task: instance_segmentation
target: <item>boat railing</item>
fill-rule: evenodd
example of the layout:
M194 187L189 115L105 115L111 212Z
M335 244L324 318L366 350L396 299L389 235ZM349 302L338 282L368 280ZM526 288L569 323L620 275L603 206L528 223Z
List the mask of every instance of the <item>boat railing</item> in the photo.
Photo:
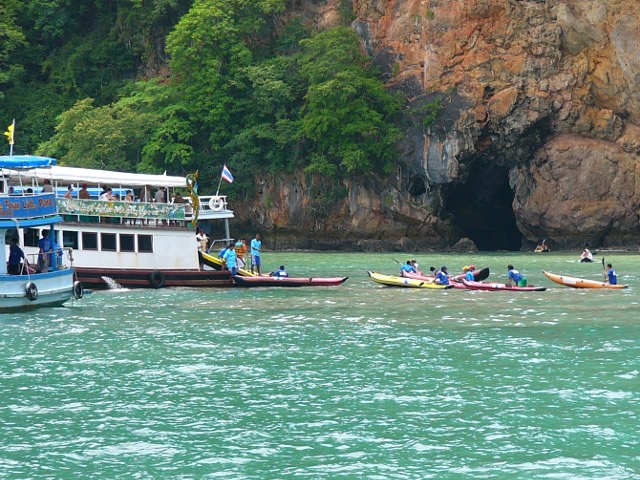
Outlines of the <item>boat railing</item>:
M227 196L217 195L212 195L208 196L199 196L200 208L200 212L214 212L229 211L228 207Z
M101 223L134 224L147 225L151 219L165 224L186 226L192 217L190 203L168 203L115 201L68 198L58 198L58 211L66 221L72 221L92 223Z
M118 200L112 201L89 199L66 198L58 197L58 212L68 221L95 223L111 223L148 225L150 220L160 222L164 225L188 226L193 218L193 207L190 199L184 203L131 202ZM199 215L200 219L229 218L233 217L233 213L229 210L226 196L201 196L199 200Z
M71 268L73 260L73 249L68 247L61 247L44 254L36 253L31 253L25 254L26 262L21 264L20 274L24 274L24 275L49 271L65 270Z

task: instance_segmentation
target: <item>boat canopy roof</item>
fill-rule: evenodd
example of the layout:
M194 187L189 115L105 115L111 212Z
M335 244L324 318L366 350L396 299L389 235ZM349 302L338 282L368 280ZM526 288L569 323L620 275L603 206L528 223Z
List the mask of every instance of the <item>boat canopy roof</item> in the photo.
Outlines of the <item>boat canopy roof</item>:
M36 178L40 181L48 179L66 184L73 184L80 185L84 183L98 185L118 186L116 185L138 187L146 186L186 187L186 177L159 175L118 172L103 170L59 166L55 166L48 169L36 168L27 172L23 176L31 178Z
M0 168L6 169L17 170L51 167L51 166L56 165L56 159L52 158L29 155L13 155L11 156L0 156Z

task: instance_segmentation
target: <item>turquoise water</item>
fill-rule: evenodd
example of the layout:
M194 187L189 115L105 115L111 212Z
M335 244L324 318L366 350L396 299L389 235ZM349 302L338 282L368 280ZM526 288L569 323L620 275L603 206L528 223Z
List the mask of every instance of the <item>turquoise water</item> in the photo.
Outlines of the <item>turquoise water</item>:
M467 264L492 267L491 280L504 281L507 262L527 274L530 283L549 287L547 291L530 293L409 290L381 287L368 280L366 269L392 274L407 257L399 254L280 253L266 253L267 269L285 263L291 274L351 277L340 287L287 289L208 289L118 290L94 293L68 307L0 317L0 478L215 478L240 479L323 478L409 479L440 478L640 478L639 402L640 398L640 330L638 302L640 255L605 253L629 288L623 291L574 290L548 282L539 270L600 279L602 264L580 265L575 254L415 255L422 267L447 265L452 272Z

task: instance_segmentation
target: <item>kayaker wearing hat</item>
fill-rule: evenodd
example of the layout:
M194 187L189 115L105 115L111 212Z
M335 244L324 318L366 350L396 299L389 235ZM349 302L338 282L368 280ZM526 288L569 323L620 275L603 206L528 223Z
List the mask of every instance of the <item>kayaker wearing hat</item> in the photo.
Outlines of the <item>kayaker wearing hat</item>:
M475 276L473 272L475 271L475 266L471 265L469 266L465 266L464 265L463 270L465 273L465 280L470 281L475 281Z
M449 285L449 280L448 276L447 267L445 266L444 265L436 275L435 279L435 283L443 285Z

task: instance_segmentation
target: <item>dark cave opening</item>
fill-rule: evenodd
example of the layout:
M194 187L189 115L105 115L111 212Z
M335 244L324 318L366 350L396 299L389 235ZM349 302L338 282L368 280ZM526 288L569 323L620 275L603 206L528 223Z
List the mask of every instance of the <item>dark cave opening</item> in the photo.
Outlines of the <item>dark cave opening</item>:
M445 208L452 216L453 224L463 236L471 239L480 251L505 250L517 251L521 249L523 236L517 227L512 205L514 194L509 185L509 169L492 164L479 162L472 165L465 183L456 184L445 192Z

